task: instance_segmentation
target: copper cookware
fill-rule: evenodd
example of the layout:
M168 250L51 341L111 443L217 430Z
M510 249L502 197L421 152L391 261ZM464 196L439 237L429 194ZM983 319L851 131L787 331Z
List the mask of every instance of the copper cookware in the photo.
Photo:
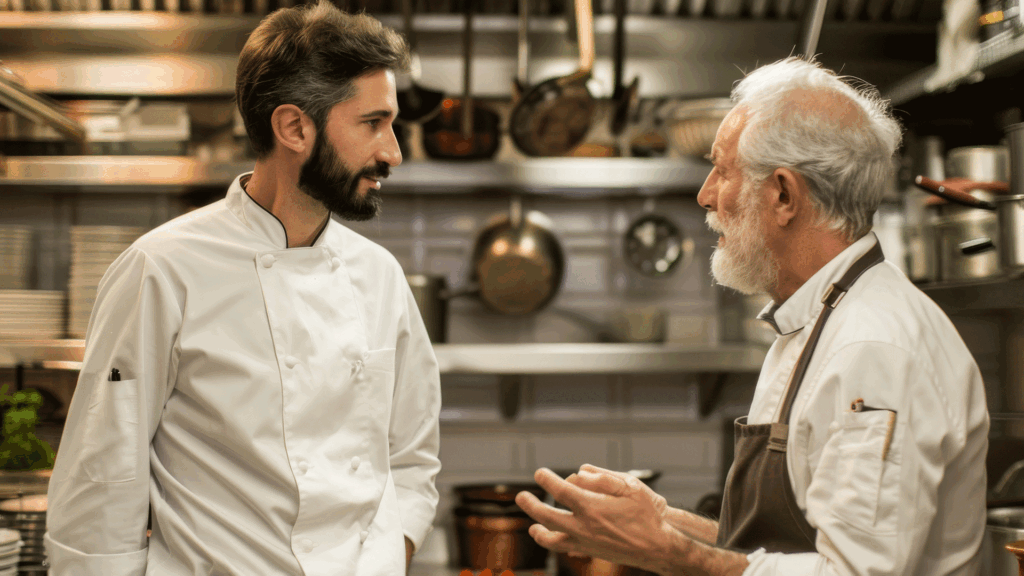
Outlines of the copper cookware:
M519 491L529 491L541 499L546 498L546 492L536 484L526 483L494 483L455 486L454 490L461 504L453 511L457 543L459 566L477 571L490 568L495 574L502 570L540 570L546 567L548 551L535 542L528 532L529 526L535 522L513 501Z

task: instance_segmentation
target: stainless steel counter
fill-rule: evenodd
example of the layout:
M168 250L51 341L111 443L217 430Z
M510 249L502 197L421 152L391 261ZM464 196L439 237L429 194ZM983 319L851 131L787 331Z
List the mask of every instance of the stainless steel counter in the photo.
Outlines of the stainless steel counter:
M442 374L520 374L677 373L698 372L735 373L760 371L767 349L761 346L740 344L704 346L652 344L545 343L541 344L439 344L434 347ZM0 366L10 367L18 364L41 365L45 368L64 369L78 369L84 355L84 340L0 340Z

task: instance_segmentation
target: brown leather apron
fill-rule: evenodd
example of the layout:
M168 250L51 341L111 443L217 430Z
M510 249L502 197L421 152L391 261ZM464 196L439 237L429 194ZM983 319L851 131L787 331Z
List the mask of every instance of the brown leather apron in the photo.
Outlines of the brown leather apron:
M797 504L789 476L786 461L789 421L793 404L826 321L845 294L863 272L885 259L877 240L875 245L852 265L838 282L831 285L822 299L824 306L802 351L789 383L776 421L768 424L748 425L744 416L736 420L734 462L727 476L716 546L746 551L764 548L769 552L815 552L816 531L809 524Z

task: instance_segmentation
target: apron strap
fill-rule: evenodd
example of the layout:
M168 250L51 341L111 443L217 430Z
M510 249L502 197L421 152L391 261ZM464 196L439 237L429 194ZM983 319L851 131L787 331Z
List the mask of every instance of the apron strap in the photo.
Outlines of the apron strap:
M780 433L786 434L791 411L796 396L806 372L824 326L832 311L842 299L850 288L863 273L875 265L884 261L884 255L876 237L875 243L869 251L855 261L840 280L829 286L822 299L823 308L802 351L794 371L791 375L784 400L776 424L781 424L786 427ZM773 423L773 437L776 436Z

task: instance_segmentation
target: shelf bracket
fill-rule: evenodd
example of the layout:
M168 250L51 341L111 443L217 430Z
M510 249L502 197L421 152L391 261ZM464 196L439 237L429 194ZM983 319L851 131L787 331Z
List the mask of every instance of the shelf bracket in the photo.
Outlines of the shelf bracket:
M508 421L515 420L519 410L521 394L521 388L522 376L517 374L507 375L508 374L499 376L499 406L502 417Z
M697 373L698 395L698 404L699 414L702 418L706 418L713 410L721 394L721 391L729 374L726 372L713 372L709 373Z

